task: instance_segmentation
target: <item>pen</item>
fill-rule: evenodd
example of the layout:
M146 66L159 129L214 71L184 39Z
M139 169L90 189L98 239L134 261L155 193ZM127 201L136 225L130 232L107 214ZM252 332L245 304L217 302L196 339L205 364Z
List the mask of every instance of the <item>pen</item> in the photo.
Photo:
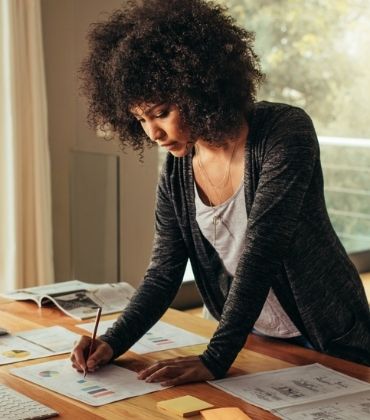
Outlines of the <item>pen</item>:
M95 323L92 338L90 343L88 355L86 359L86 363L89 358L93 350L93 349L95 342L97 331L99 323L102 310L102 308L100 307L98 307L96 316L95 321ZM84 378L86 377L87 371L87 365L84 371Z

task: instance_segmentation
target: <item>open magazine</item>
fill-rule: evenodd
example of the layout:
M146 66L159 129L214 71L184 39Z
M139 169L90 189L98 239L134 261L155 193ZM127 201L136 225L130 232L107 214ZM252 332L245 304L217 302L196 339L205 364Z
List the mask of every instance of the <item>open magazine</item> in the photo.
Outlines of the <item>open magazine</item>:
M5 297L16 300L31 300L37 303L39 307L49 304L54 304L67 315L73 318L81 320L96 316L97 307L102 307L102 314L109 314L122 311L128 304L135 290L131 285L125 282L115 283L95 284L87 283L75 280L51 284L47 285L21 289L1 294Z

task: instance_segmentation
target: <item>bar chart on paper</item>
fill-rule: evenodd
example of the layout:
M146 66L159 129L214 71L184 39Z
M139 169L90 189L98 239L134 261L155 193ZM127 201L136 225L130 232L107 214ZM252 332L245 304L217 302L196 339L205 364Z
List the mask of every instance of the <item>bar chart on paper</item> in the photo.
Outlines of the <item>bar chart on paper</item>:
M10 371L13 375L17 376L51 390L90 405L98 406L110 403L116 401L164 389L160 384L150 383L137 379L137 373L117 366L112 364L106 366L93 373L89 373L84 379L82 374L73 369L69 360L64 359L43 363L30 365L20 368L15 368Z
M161 321L159 321L135 344L129 349L138 354L142 354L164 350L167 350L182 347L208 343L208 339L180 328ZM98 335L103 334L107 329L113 325L114 320L107 320L100 323L98 331ZM92 332L94 325L93 323L85 323L83 324L78 324L77 326L86 330Z
M157 334L154 332L149 331L144 336L147 342L151 344L151 346L158 347L158 349L164 348L162 347L164 346L172 346L176 344L174 340L169 337L164 336L161 334Z
M77 381L78 384L81 384L81 391L86 393L94 398L100 398L114 395L114 391L110 390L103 386L94 382L83 379Z

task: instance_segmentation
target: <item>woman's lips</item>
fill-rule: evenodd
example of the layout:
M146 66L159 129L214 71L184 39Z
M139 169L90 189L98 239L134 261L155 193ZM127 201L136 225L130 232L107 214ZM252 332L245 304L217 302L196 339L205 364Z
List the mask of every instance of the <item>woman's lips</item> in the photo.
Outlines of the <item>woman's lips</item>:
M167 149L167 150L171 150L175 148L176 148L176 144L177 144L176 142L172 142L170 143L169 143L161 145L161 147L163 147Z

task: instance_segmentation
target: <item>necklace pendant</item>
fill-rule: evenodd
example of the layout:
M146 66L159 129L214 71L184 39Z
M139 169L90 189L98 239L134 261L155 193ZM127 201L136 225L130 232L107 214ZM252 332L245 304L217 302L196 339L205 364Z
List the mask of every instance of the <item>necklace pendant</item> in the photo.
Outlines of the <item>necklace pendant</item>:
M216 242L217 228L217 224L220 218L220 217L216 215L214 216L213 217L212 222L214 226L214 238L213 245L216 246Z

